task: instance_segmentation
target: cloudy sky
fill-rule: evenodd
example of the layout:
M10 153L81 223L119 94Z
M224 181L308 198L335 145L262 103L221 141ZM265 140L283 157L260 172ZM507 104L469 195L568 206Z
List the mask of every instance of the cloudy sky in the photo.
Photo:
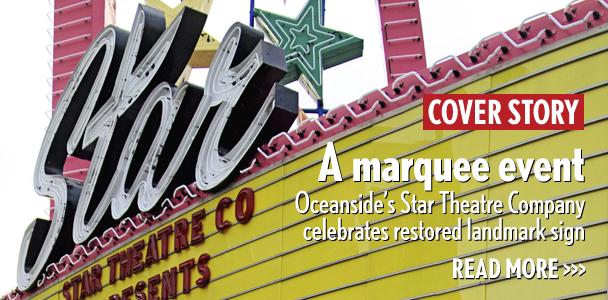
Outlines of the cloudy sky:
M48 32L53 23L48 18L53 6L46 1L22 1L12 0L3 2L3 7L0 11L0 31L3 41L0 47L0 86L5 94L0 111L0 188L4 204L1 209L0 222L2 245L0 249L0 296L15 287L16 264L23 231L36 217L48 218L49 200L35 194L32 184L34 166L43 136L49 121L51 104L46 96L52 91L47 79L52 75L48 63L52 58L47 49L52 42ZM482 38L497 31L516 27L524 18L542 11L554 11L565 6L570 0L460 0L421 0L422 19L428 65L449 54L459 54L468 50ZM384 63L376 4L376 0L327 0L326 26L348 32L365 40L363 57L324 72L325 85L324 89L326 106L331 107L353 101L366 92L385 85ZM248 23L249 0L215 0L205 30L219 40L233 22ZM282 0L256 0L256 7L295 17L306 0L287 0L285 5ZM117 24L129 30L133 16L139 2L135 0L117 0ZM289 86L300 92L300 106L310 107L314 104L295 82ZM205 71L198 71L191 80L203 86ZM166 1L173 5L178 0Z

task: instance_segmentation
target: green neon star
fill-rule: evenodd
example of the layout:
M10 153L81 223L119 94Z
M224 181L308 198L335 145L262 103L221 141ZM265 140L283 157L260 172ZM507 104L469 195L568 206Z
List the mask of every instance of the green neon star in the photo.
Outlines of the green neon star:
M296 19L294 19L258 9L255 10L255 17L258 24L273 43L284 49L288 66L288 73L280 83L286 84L299 79L313 99L322 100L322 76L323 70L346 62L361 56L363 49L363 40L346 33L330 29L321 25L322 21L321 9L323 0L309 0Z
M300 51L308 55L310 51L310 45L315 44L313 43L319 39L316 36L311 34L309 26L306 23L301 29L293 28L290 29L291 39L290 50Z

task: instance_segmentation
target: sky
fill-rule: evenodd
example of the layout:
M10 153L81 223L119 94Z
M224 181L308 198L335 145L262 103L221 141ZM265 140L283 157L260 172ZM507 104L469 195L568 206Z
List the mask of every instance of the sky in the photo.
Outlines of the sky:
M49 17L53 2L8 0L3 2L3 7L0 11L0 36L4 37L0 51L0 87L5 96L0 107L0 189L3 201L0 218L0 231L2 242L0 249L0 296L16 287L16 265L23 232L35 218L48 218L49 200L36 194L33 187L33 173L41 142L49 122L51 105L48 96L51 90L48 80L52 75L48 64L51 59L49 49L52 39L48 32L53 24ZM427 65L448 55L466 52L482 38L497 31L504 31L517 26L527 17L543 11L551 12L563 8L571 0L460 0L420 0ZM327 0L325 26L347 32L364 39L364 50L363 57L325 71L324 84L325 105L329 108L355 100L366 92L386 85L385 70L376 0ZM220 40L227 29L236 21L248 24L249 0L215 0L204 30ZM256 0L256 7L289 16L296 17L306 0L287 0L285 5L282 0ZM139 2L135 0L117 0L117 25L130 30L135 10ZM298 91L301 107L312 107L313 102L297 82L288 86ZM204 86L205 70L193 72L192 82ZM168 5L175 4L177 0L167 0Z

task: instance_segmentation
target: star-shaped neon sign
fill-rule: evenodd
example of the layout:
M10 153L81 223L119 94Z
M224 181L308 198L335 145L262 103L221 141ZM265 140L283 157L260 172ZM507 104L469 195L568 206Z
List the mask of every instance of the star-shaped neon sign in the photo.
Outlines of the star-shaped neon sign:
M218 48L220 43L214 38L207 33L203 32L196 46L188 65L192 68L208 68ZM168 26L180 12L185 6L201 11L208 15L214 0L183 0L180 4L173 8L164 3L162 0L145 0L146 5L147 5L162 11Z
M291 28L290 31L292 39L291 41L290 48L292 50L301 51L307 54L310 52L310 45L319 39L316 36L311 34L309 26L306 23L301 29Z
M322 76L323 70L346 62L361 56L363 49L363 40L346 33L327 28L322 25L322 0L310 0L304 7L296 19L294 19L258 9L255 10L255 18L257 23L274 44L284 49L288 66L288 72L281 83L286 84L299 79L313 99L319 100L323 99L322 84Z

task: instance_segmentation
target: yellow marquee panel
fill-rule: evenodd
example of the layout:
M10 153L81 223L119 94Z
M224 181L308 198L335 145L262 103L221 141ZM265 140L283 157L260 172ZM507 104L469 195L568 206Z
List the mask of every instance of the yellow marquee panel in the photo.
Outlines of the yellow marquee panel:
M199 299L238 298L247 299L298 298L317 295L322 298L368 299L381 296L385 299L399 299L422 296L435 299L507 299L516 291L523 291L517 299L538 299L571 295L606 289L608 281L608 193L605 171L608 167L608 100L608 75L602 66L608 65L608 52L600 49L608 42L608 33L602 33L494 73L446 92L461 93L585 93L585 130L560 132L548 131L422 131L420 102L411 104L398 113L369 123L335 141L343 174L352 174L352 159L357 157L466 158L487 157L493 169L487 184L472 180L466 183L434 183L432 192L425 192L421 183L355 183L348 177L342 182L316 182L324 149L321 147L227 190L186 212L184 218L203 208L211 213L223 196L235 197L242 187L255 189L256 214L248 224L234 226L224 233L216 233L212 214L204 220L206 242L172 255L137 275L104 288L96 297L105 298L151 276L205 252L210 254L211 281L206 288L193 290L187 295L180 295L179 299ZM458 198L477 198L481 196L504 199L513 190L519 190L524 198L552 199L567 197L588 200L583 219L555 216L543 223L553 227L560 218L569 225L585 226L587 239L568 246L561 242L460 242L446 241L424 242L306 242L302 236L303 227L320 225L324 216L299 215L292 200L299 190L309 191L313 199L354 199L361 193L389 189L389 198L398 199L401 191L408 190L425 199L436 199L438 190L454 190ZM460 257L557 257L562 262L583 260L588 273L581 277L562 277L558 280L452 280L451 258ZM584 168L585 182L559 183L539 183L535 181L504 183L499 181L495 167L500 159L507 157L571 157L575 146L582 148L586 161ZM496 225L497 215L445 215L436 213L431 215L356 215L326 216L328 224L335 224L340 217L346 226L360 225L368 221L377 226L411 226L422 220L428 226L454 226L458 217L471 217L480 225ZM506 215L502 218L507 226L533 225L534 216ZM37 299L58 299L64 280L39 294ZM234 205L224 215L235 224ZM585 299L604 299L605 295L591 295ZM99 260L103 266L110 253ZM107 283L108 267L102 271ZM147 237L142 236L122 248Z

